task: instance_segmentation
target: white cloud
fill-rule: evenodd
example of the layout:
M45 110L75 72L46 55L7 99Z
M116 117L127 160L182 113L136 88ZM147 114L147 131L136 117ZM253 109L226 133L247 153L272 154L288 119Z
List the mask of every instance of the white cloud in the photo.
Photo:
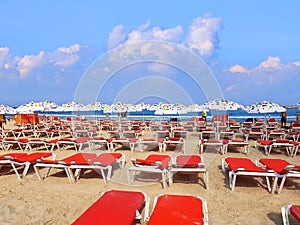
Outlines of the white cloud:
M279 70L283 68L283 64L282 66L281 61L279 57L275 57L269 56L267 60L260 63L258 67L257 67L254 69L261 70L270 71L275 70Z
M292 62L292 65L298 66L299 68L300 64L300 61L294 61L296 62Z
M221 19L219 18L214 18L209 15L210 14L205 14L204 16L196 18L191 25L190 28L189 34L184 42L185 45L189 48L196 51L199 55L204 57L208 57L213 55L217 47L218 43L218 33L221 29Z
M68 47L61 47L51 52L42 51L35 55L13 56L10 53L9 48L6 47L0 48L0 76L12 79L25 79L34 76L37 80L41 80L41 76L51 76L50 72L53 73L53 78L55 73L64 73L66 68L70 68L77 65L80 61L91 60L91 51L88 47L79 45L80 44L75 44Z
M45 59L46 53L42 51L37 55L27 55L22 58L19 58L17 68L20 74L20 78L23 79L27 77L25 76L28 76L32 70L45 64Z
M229 71L232 73L248 73L249 71L244 67L240 65L237 64L229 68Z
M127 34L125 30L123 25L118 25L113 28L113 29L109 34L108 40L107 43L107 48L110 49L117 47L120 44L126 40L127 36Z
M218 33L221 29L221 19L212 17L208 14L206 14L195 19L194 19L189 29L189 33L184 37L184 32L182 26L178 25L174 27L163 29L159 27L151 27L150 21L148 21L144 24L143 24L132 30L124 28L124 25L118 25L113 28L109 35L107 43L107 48L111 49L120 45L121 44L146 40L154 40L167 41L172 42L178 44L182 44L186 47L194 51L201 56L205 57L209 57L213 55L218 47ZM181 41L183 38L183 42Z
M183 34L183 28L179 25L172 28L164 29L162 29L158 27L152 27L152 29L150 25L151 25L150 21L147 21L146 23L139 26L135 29L129 30L130 29L125 29L123 25L118 25L113 28L112 32L110 32L107 44L107 48L110 49L116 47L121 44L134 42L138 41L149 40L158 40L165 41L178 42L182 36Z
M74 64L79 60L80 56L79 52L83 47L78 44L75 44L71 46L67 48L68 47L64 47L58 48L52 55L50 52L49 57L49 61L53 61L54 65L64 67L66 67Z

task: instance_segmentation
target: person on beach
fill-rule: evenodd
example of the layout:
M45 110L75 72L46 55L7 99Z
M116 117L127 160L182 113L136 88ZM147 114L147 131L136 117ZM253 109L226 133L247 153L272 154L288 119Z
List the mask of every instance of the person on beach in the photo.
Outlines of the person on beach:
M286 126L287 118L287 111L283 112L281 114L281 127L285 127Z
M203 117L206 122L207 113L204 109L202 112L202 119Z

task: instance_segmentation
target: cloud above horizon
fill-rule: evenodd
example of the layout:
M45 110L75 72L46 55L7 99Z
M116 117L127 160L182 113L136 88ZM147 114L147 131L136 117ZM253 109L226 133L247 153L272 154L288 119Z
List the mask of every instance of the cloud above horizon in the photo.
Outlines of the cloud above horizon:
M8 47L0 48L0 77L4 77L8 79L21 80L31 77L36 77L42 74L49 75L50 70L53 74L61 73L66 70L76 66L86 59L91 59L91 55L93 55L92 49L90 49L86 46L82 46L78 44L74 44L68 47L61 47L51 52L40 51L37 55L24 55L23 57L17 56L12 56Z
M292 98L298 98L295 96L300 96L299 90L298 86L300 82L300 62L298 61L283 63L280 57L269 56L267 59L259 63L256 67L250 68L246 68L245 66L237 64L226 69L222 78L219 78L222 80L225 93L229 96L238 96L245 95L249 100L254 99L258 100L262 96L269 96L271 99L277 96L286 96L284 100L288 102L290 97L292 105Z
M107 49L109 50L123 44L140 41L156 40L161 41L165 41L174 43L179 44L193 51L202 57L209 57L213 55L218 47L219 42L218 35L222 27L221 24L221 19L213 17L209 14L205 14L194 19L188 29L189 29L188 33L184 35L184 28L180 25L170 28L163 29L155 26L152 28L150 20L134 29L127 28L122 25L118 25L113 28L109 35L107 42Z

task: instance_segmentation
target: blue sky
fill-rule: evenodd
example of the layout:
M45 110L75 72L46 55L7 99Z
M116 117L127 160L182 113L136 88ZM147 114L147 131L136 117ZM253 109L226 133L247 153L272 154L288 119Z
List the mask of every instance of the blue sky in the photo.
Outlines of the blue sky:
M300 101L300 18L300 2L296 0L284 1L235 1L231 0L225 1L215 0L159 1L155 0L147 2L134 0L130 1L104 1L92 0L84 2L77 0L62 0L42 1L35 0L21 1L12 0L1 2L0 25L0 103L15 106L31 101L51 100L59 104L73 100L77 89L87 69L97 60L115 48L132 42L150 40L163 41L184 47L203 60L214 74L225 98L245 105L263 100L274 101L283 105L293 105ZM112 103L125 87L131 87L133 82L144 77L161 77L178 84L168 86L168 92L162 96L154 91L151 96L166 100L180 89L185 91L192 101L199 103L205 102L206 94L183 72L166 65L148 62L141 65L134 65L120 70L113 74L103 89L99 92L98 101ZM155 90L152 81L144 89ZM148 90L144 100L150 96ZM185 102L179 97L177 102Z

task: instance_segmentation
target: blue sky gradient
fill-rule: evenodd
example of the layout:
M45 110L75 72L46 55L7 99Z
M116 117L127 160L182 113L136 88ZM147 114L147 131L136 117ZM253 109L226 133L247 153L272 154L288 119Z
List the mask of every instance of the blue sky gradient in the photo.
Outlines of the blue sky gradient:
M85 2L77 0L61 0L43 1L33 0L23 1L12 0L1 2L0 25L0 103L15 106L31 101L51 100L59 104L73 100L76 89L85 72L93 62L115 47L136 41L151 40L164 41L182 46L204 60L215 75L225 98L245 105L264 100L273 101L283 105L293 105L300 101L300 19L300 2L296 0L286 1L229 1L214 0L210 1L192 0L174 2L169 0L144 2L135 0L127 1L102 1L92 0ZM176 82L189 93L195 103L205 103L205 94L195 88L195 84L181 71L162 65L146 64L125 69L114 75L103 92L99 97L99 101L111 103L122 88L135 79L139 79L145 76L162 76ZM171 94L177 91L170 90Z

